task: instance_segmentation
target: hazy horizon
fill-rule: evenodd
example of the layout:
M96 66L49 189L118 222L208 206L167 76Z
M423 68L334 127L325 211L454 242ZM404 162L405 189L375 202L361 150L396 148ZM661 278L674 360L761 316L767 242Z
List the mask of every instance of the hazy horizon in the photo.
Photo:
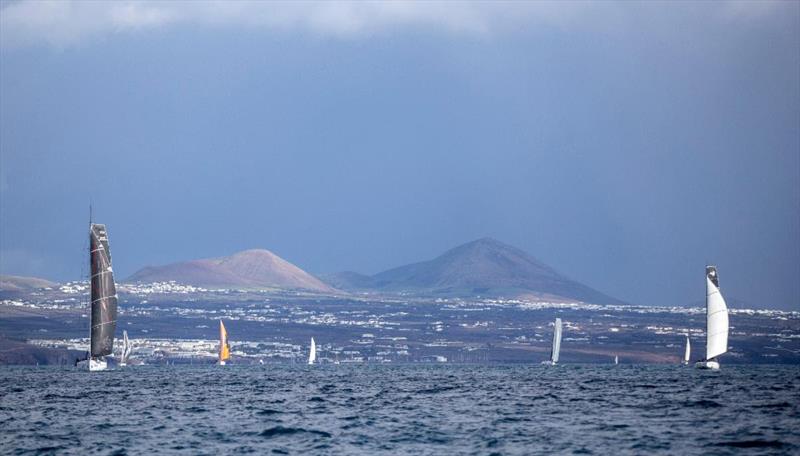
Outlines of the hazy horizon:
M800 309L800 54L800 2L603 3L306 3L239 3L123 2L111 3L3 2L0 11L0 273L77 281L86 268L88 205L92 201L95 221L108 225L115 270L121 279L145 266L227 255L250 248L265 248L314 274L351 270L368 274L432 258L457 245L487 236L521 249L569 277L622 300L638 304L683 305L704 299L703 266L716 263L726 295L766 308Z

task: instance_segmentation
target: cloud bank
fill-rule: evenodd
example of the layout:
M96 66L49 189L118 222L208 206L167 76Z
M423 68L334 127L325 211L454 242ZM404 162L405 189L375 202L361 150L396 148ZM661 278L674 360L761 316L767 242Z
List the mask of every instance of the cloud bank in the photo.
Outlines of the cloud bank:
M621 25L628 21L635 21L638 14L658 14L657 10L682 8L686 6L663 3L612 3L539 1L535 2L476 2L440 1L418 2L380 1L297 2L229 1L157 1L125 0L110 2L98 2L63 0L22 0L18 1L3 1L0 7L0 45L5 48L45 45L62 48L105 36L180 25L203 27L245 27L292 32L297 31L332 37L353 38L405 28L416 27L457 34L486 35L535 26L565 28L576 26L605 28ZM773 15L792 2L769 1L727 1L723 2L692 4L714 20L759 20Z

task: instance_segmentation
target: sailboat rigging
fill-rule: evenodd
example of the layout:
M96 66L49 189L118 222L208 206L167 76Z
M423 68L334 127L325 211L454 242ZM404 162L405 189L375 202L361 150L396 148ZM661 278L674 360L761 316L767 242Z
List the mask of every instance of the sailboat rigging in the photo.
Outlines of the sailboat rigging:
M91 288L90 299L91 313L89 367L90 372L104 370L108 367L106 356L112 355L114 335L117 319L117 307L118 301L113 274L108 235L104 224L95 224L90 222L90 278Z
M706 298L707 316L707 325L706 332L707 336L706 345L706 357L695 364L697 368L718 370L720 367L717 357L727 352L729 327L729 318L726 303L720 291L717 271L715 266L706 266L706 276L707 294Z

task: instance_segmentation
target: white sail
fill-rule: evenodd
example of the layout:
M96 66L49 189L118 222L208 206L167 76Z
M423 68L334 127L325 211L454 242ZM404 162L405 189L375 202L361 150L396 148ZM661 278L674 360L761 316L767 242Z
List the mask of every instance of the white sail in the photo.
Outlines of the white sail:
M554 333L552 349L551 356L551 362L554 364L558 362L559 358L560 349L562 333L562 322L560 318L556 318L554 328Z
M132 351L132 347L129 340L128 336L127 331L123 331L123 342L122 353L120 363L121 367L127 365L128 360Z
M729 322L728 312L725 301L720 292L718 285L718 280L715 266L711 266L707 268L707 296L706 300L707 310L707 335L706 360L711 360L727 351L728 342Z
M614 364L617 365L619 364L619 360L618 355L615 355Z
M312 336L311 341L308 362L309 365L314 364L314 363L316 359L316 346L314 338Z
M686 336L685 352L684 359L684 363L688 364L690 359L691 352L691 348L690 341L688 334Z

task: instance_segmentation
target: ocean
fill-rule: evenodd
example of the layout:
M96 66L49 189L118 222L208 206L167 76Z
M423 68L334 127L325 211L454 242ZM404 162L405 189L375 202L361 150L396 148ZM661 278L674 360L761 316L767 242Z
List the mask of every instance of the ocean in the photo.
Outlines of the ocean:
M720 372L701 371L688 367L653 365L434 365L202 366L139 366L94 373L71 368L45 367L0 367L0 453L5 454L363 454L463 455L572 454L797 454L800 450L800 366L724 365Z

